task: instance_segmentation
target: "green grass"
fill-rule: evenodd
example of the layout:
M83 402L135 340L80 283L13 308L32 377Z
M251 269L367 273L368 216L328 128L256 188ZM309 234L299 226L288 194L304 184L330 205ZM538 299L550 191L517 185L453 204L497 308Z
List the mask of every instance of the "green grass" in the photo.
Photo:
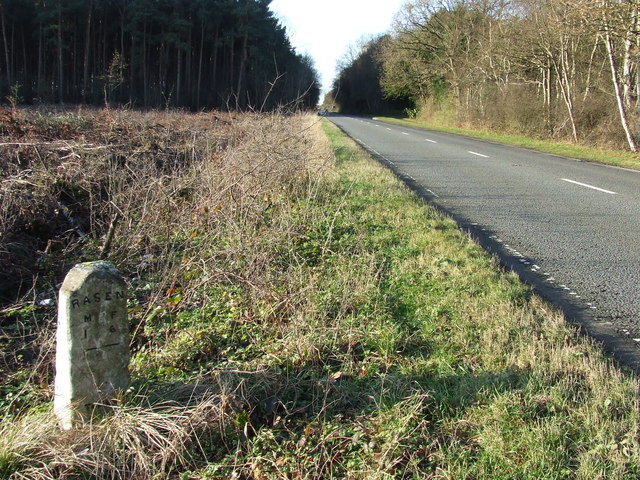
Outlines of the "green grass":
M144 340L132 358L133 385L110 416L67 436L33 440L30 418L3 423L0 438L0 473L20 471L24 478L45 478L49 466L63 478L120 478L373 479L611 479L636 478L640 473L639 416L637 378L616 368L609 359L511 273L501 271L491 257L448 220L426 204L330 123L321 121L336 157L327 168L299 176L292 187L274 189L249 234L242 228L227 228L220 221L213 243L203 234L204 250L181 249L181 274L198 275L196 288L184 281L183 291L171 291L161 308L145 315L135 336ZM215 258L216 276L185 256L196 252L200 259ZM76 457L50 453L60 444L65 452L84 452ZM204 304L185 302L188 296L207 299Z
M324 221L311 225L307 240L293 248L302 259L299 273L308 279L307 314L279 328L279 335L263 335L262 354L246 360L241 368L266 368L286 377L276 380L278 401L287 408L252 425L255 429L232 455L205 468L204 478L218 478L242 472L250 478L585 478L632 478L639 472L637 389L633 379L621 374L602 354L565 323L561 315L539 299L512 274L500 272L491 258L457 229L453 222L442 218L329 124L325 128L338 155L336 176L323 185L323 193L304 208L325 211ZM252 405L253 419L267 413L258 405Z
M633 169L640 170L640 155L629 152L601 149L565 142L558 142L502 133L449 126L422 122L414 119L385 117L376 117L377 119L393 123L468 136L494 142L526 148L572 158Z

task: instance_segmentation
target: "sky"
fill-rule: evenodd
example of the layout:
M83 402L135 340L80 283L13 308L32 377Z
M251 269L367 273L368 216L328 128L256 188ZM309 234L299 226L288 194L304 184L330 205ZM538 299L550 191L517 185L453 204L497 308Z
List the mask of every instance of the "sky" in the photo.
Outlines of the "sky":
M313 58L321 79L323 96L329 89L336 72L337 61L348 51L349 45L355 45L360 38L387 32L390 28L394 17L407 0L273 0L269 7L286 28L293 46L299 54L308 54Z

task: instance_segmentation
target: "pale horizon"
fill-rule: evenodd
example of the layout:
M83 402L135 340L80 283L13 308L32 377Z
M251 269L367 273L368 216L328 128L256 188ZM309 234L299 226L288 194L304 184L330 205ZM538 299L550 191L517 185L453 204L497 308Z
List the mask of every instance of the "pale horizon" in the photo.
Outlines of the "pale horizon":
M336 73L337 61L346 54L350 45L355 45L360 38L386 33L390 30L393 19L406 0L327 0L320 2L309 0L273 0L269 7L287 30L292 45L299 54L307 54L313 59L321 81L322 97L329 89Z

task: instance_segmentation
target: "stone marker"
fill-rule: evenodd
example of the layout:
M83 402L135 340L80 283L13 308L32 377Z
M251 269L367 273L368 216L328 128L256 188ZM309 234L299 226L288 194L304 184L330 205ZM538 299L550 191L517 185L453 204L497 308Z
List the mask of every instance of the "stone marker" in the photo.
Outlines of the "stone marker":
M129 345L126 294L126 285L116 268L111 263L99 261L77 264L67 275L60 290L58 312L55 390L54 409L63 429L70 429L89 419L95 404L109 402L119 391L127 388L130 380L128 371L129 357Z

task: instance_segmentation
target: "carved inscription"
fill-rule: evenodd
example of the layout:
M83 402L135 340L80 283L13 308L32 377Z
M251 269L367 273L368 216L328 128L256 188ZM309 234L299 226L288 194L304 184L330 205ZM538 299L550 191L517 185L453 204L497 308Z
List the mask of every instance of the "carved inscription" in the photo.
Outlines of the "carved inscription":
M95 292L79 297L71 298L71 310L75 313L78 309L82 310L82 321L71 328L80 328L82 332L81 338L83 348L86 352L121 345L123 336L121 317L121 308L117 308L125 301L125 294L123 290L108 290Z
M120 299L124 299L124 293L121 291L116 291L114 292L108 291L106 292L96 292L91 295L85 295L83 299L75 298L71 299L71 304L73 309L77 308L81 306L85 306L97 303L106 302L110 301L114 299L118 300Z

